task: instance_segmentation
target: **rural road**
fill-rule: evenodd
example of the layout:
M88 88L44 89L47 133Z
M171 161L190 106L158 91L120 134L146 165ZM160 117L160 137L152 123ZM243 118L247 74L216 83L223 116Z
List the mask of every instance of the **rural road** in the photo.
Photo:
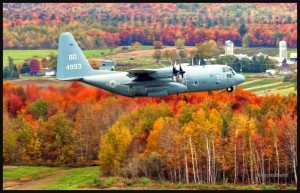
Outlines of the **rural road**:
M36 180L22 182L18 182L19 184L12 186L4 188L2 189L5 190L37 190L47 186L49 186L50 183L55 181L58 178L65 175L68 171L59 171L54 174L46 177ZM4 180L3 183L3 188L5 184L6 183L10 181L11 183L11 180L7 181Z

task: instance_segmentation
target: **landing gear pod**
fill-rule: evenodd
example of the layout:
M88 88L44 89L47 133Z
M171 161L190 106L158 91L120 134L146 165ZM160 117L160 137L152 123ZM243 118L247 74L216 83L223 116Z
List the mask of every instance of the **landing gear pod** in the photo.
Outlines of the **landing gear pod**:
M236 86L235 85L227 88L226 89L227 92L232 92L236 90Z

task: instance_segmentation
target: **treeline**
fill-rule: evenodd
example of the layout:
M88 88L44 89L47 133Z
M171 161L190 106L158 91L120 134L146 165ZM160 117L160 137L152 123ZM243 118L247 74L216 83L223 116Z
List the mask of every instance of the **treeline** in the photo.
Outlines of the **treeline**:
M82 48L87 49L96 49L105 47L122 46L127 46L137 41L144 45L152 45L156 41L161 41L165 45L173 46L178 38L183 38L187 46L192 46L203 41L211 39L215 40L219 46L224 45L225 40L231 40L236 46L255 47L277 47L280 40L286 40L288 47L297 47L297 4L293 3L277 3L271 4L267 3L245 4L221 4L181 3L177 4L169 3L162 4L150 3L110 3L88 4L64 3L59 4L45 3L34 4L28 3L3 3L3 49L57 49L58 35L62 32L68 31L75 35L75 38L79 40Z
M228 55L226 56L222 56L218 58L217 57L216 63L218 64L222 64L227 65L231 67L237 72L241 72L241 68L242 70L242 72L250 72L259 73L266 72L267 69L275 69L275 65L276 61L274 61L268 58L269 57L259 56L255 56L251 58L253 59L243 58L240 61L236 56L232 55Z
M3 156L4 164L17 165L77 166L98 165L102 175L124 176L130 178L145 176L149 178L157 178L177 182L188 182L216 183L225 182L251 184L256 183L297 183L297 97L293 95L281 96L282 95L258 96L238 88L236 93L228 93L208 95L204 93L183 94L157 98L128 98L106 92L100 89L83 86L77 83L72 83L67 89L57 89L52 86L41 90L34 84L29 84L24 87L14 85L6 80L3 85Z

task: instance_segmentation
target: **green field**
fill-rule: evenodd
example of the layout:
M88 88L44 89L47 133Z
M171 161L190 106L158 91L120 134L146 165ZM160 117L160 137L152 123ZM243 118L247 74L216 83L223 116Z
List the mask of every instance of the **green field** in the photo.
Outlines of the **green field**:
M13 58L14 63L17 64L24 62L24 60L31 58L36 58L40 61L43 57L47 56L52 53L57 54L57 50L3 50L3 65L4 67L8 65L8 60L7 56L9 56L12 58ZM94 57L100 58L102 54L110 54L112 50L108 49L103 49L101 50L83 50L83 52L87 58ZM122 48L118 47L113 50L113 53L118 51Z
M277 48L266 48L262 47L246 48L238 47L234 47L234 54L247 54L249 56L253 56L259 53L259 52L263 52L261 53L271 56L275 56L279 54L279 49Z
M95 178L99 175L99 167L72 168L68 168L48 167L41 166L37 167L31 166L16 166L18 167L12 166L14 167L4 168L3 170L4 188L17 185L26 185L22 188L26 189L30 189L53 190L66 190L79 189L80 186L92 183ZM39 183L33 184L27 182L38 180ZM9 183L5 183L6 180Z
M282 77L278 78L263 78L259 81L255 81L257 82L250 83L244 86L241 86L245 89L249 89L248 88L260 86L274 83L282 82L283 77L282 79Z
M292 93L297 94L297 91L295 91L295 88L293 83L289 82L283 82L283 77L285 76L278 76L275 78L267 78L269 77L261 78L253 78L256 77L252 75L251 78L247 78L247 75L245 82L240 85L239 86L248 91L251 92L258 94L287 94Z
M57 50L3 50L3 66L7 66L8 64L8 60L7 56L8 56L12 57L15 64L18 64L24 62L24 60L31 58L35 58L39 60L40 60L44 57L47 56L52 53L57 54ZM110 54L111 50L108 48L104 49L94 50L83 50L84 55L88 58L96 58L100 59L101 58L105 59L109 59L113 56L106 57L102 55L105 54ZM122 47L128 47L129 51L131 49L130 46L124 46L120 47L114 48L112 54L117 53L121 51ZM141 45L140 50L146 50L153 49L153 46L142 46Z
M260 88L253 89L249 89L248 91L257 93L259 92L263 92L267 90L274 89L278 89L278 90L282 89L289 88L293 87L293 85L291 82L290 84L286 83L281 83L276 85L270 86L266 85Z
M296 186L290 184L286 185L281 184L259 185L246 185L220 184L192 183L188 184L184 183L173 183L161 180L153 180L143 177L131 179L120 177L103 177L99 178L99 166L92 167L74 168L43 167L43 166L38 167L32 166L11 166L13 167L3 168L3 185L4 189L19 190L78 190L89 189L98 190L100 189L117 190L173 190L177 189L182 190L272 190L283 189L296 190ZM39 175L39 178L34 177Z
M247 54L249 56L253 56L259 53L259 52L263 52L262 53L270 56L277 57L279 56L279 48L271 48L257 47L249 48L235 47L234 50L234 54ZM296 53L297 51L297 49L295 48L288 48L287 51L287 58L289 61L290 57L290 53Z
M134 60L131 60L132 57L124 58L120 58L115 54L121 51L122 47L118 47L113 50L113 55L110 55L111 51L110 49L88 50L83 50L83 52L87 58L106 59L112 59L118 62L127 63L134 63L138 64L138 67L143 66L145 63L154 67L160 67L164 65L157 64L156 66L152 66L156 63L152 57L140 55L134 57ZM8 61L7 56L9 56L13 58L15 64L19 64L30 58L36 58L40 60L44 57L52 53L57 54L57 50L3 50L3 65L4 67L8 65ZM234 52L237 54L239 53L248 54L250 57L261 52L271 56L278 56L278 48L246 48L236 47ZM139 50L152 50L154 46L141 46ZM297 52L297 49L288 49L288 59L291 52ZM130 46L122 46L128 48L130 52ZM167 48L172 48L171 46Z
M58 170L58 168L45 167L37 166L36 167L32 166L24 166L20 167L13 167L5 169L4 167L3 178L8 179L18 179L27 178L32 177L30 178L36 177L40 173L50 173L54 172Z

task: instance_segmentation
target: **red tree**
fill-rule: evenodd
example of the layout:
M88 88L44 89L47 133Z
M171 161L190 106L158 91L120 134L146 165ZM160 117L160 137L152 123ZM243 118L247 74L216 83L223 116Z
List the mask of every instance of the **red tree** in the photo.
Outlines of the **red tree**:
M40 67L39 62L37 59L32 59L29 64L30 68L30 71L34 74L35 74L40 71Z
M16 116L18 111L22 108L23 104L23 103L20 97L19 96L12 93L11 92L9 99L8 106L8 110L11 115Z

